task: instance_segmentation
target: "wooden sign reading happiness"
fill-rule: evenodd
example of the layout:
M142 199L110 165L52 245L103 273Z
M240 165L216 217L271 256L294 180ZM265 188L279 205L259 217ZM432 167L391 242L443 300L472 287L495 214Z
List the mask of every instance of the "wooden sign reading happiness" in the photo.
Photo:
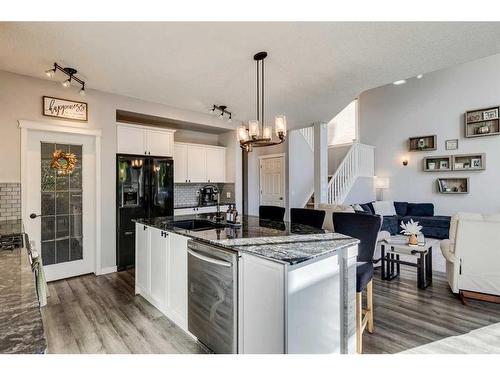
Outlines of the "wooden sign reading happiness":
M88 121L88 107L87 103L83 102L72 101L53 97L43 96L43 115L53 117L73 120L84 121Z

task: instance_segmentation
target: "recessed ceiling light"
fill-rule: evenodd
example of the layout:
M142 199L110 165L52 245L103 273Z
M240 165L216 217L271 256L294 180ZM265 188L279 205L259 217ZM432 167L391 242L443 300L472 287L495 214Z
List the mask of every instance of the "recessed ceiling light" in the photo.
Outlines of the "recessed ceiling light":
M415 77L418 79L421 79L423 76L423 74L419 74Z
M392 83L395 85L402 85L406 83L406 80L402 79L403 80L398 80Z

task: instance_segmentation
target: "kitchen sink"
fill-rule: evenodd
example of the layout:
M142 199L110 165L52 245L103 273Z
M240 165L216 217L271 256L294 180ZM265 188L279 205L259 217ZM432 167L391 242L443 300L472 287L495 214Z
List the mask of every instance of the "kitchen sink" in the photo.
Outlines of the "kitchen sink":
M194 231L198 231L209 230L218 228L222 228L225 226L221 223L216 223L209 220L201 219L190 219L187 220L174 221L173 225L175 228L179 228Z

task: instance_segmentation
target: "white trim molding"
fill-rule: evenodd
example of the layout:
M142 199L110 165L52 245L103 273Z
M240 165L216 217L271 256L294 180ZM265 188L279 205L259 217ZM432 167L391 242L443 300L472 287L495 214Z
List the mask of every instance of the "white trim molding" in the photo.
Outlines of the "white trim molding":
M93 136L95 139L95 228L95 247L94 262L95 260L94 272L96 275L105 273L116 272L116 265L114 271L110 271L113 267L107 267L103 269L101 267L102 256L101 251L102 236L101 227L101 141L102 129L93 129L83 128L79 126L69 126L48 122L24 120L18 120L20 131L21 129L21 195L22 217L27 217L27 207L22 203L27 201L26 198L27 191L25 187L26 185L26 178L25 174L27 157L27 139L29 130L34 130L50 132L67 133L71 134Z
M117 272L117 266L110 266L112 267L107 267L101 268L99 273L96 273L96 275L103 275Z

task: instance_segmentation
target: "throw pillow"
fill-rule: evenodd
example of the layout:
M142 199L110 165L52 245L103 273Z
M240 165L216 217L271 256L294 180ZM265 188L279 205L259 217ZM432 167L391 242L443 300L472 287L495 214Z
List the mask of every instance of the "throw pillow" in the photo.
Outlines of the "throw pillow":
M408 202L396 202L395 200L394 204L396 213L398 216L407 216Z
M375 211L375 214L383 216L395 216L396 214L394 203L393 201L376 201L372 203Z
M431 203L408 203L407 214L405 215L410 216L434 216L434 205Z
M374 212L373 207L371 203L367 203L365 204L360 204L361 208L362 206L363 211L364 211L370 214L374 214Z
M364 211L362 207L360 206L362 205L356 204L352 205L351 205L355 212L356 211Z

